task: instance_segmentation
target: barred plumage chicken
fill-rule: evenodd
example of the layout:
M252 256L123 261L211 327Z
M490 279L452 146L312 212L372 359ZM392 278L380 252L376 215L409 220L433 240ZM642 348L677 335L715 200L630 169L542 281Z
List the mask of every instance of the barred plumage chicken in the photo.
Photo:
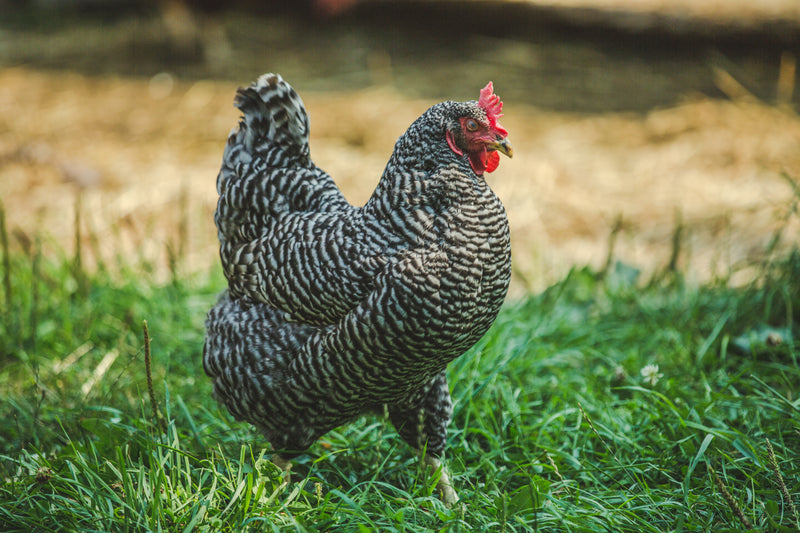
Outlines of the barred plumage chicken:
M217 182L219 198L216 216L222 264L229 286L207 317L203 367L213 379L215 396L238 419L247 421L262 431L283 462L307 449L321 435L367 412L385 410L403 440L424 453L428 463L437 468L445 451L446 428L453 412L445 371L447 364L475 344L493 323L507 292L510 276L510 245L506 211L483 177L497 167L500 154L513 155L506 131L497 121L503 106L489 82L476 102L444 102L430 108L400 137L374 193L363 207L350 206L329 175L311 162L308 142L309 120L300 97L278 74L265 74L249 87L239 89L234 103L244 115L229 136ZM438 485L447 504L458 499L443 469Z

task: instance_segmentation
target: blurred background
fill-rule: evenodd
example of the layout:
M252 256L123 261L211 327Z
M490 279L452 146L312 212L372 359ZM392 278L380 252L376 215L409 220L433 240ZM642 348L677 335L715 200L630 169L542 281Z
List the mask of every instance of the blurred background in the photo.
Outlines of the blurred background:
M333 176L351 202L361 205L373 191L397 137L430 105L446 99L471 100L490 79L505 103L503 125L509 130L516 154L487 179L509 210L515 267L514 291L538 290L561 277L574 265L606 269L618 264L650 274L676 267L698 282L719 277L745 283L769 255L799 243L800 126L796 66L800 45L800 3L795 0L602 0L452 1L308 0L295 2L187 0L0 0L0 192L13 248L29 250L37 238L48 252L72 254L79 243L86 265L131 259L165 274L178 262L186 273L206 270L218 263L213 214L216 201L215 181L227 135L238 119L232 103L236 88L269 71L280 72L302 95L311 117L312 159Z

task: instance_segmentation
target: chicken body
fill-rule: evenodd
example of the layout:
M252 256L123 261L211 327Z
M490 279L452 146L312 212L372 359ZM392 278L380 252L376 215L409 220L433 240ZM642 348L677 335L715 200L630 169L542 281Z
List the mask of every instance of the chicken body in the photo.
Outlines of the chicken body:
M329 175L315 166L308 155L308 118L299 96L280 76L268 74L237 94L236 104L244 114L239 125L229 136L216 186L220 196L216 214L221 259L229 287L207 316L203 368L213 379L215 395L235 417L255 425L285 458L305 451L318 437L366 412L387 408L391 421L404 441L434 457L442 457L452 406L445 372L446 364L469 349L491 326L507 293L510 276L510 246L507 219L502 203L484 181L483 172L496 158L495 149L510 155L510 146L491 111L475 102L447 102L431 107L399 138L374 194L362 208L349 205ZM483 151L471 148L469 134L476 122L494 137Z

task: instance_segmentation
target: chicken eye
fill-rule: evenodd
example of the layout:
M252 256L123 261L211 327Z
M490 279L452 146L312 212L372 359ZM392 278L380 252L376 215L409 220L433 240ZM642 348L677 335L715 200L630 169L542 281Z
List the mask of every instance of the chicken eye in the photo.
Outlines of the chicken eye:
M471 132L477 131L479 127L478 123L473 119L468 119L465 124L467 130Z

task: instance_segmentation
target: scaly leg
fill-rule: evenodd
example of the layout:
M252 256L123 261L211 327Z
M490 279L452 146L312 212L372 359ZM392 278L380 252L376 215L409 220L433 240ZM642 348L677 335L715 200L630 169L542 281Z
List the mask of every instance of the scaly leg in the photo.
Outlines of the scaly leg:
M282 471L281 477L283 478L281 489L285 487L290 483L290 479L292 464L291 460L275 453L270 459L272 463L279 467Z
M460 500L452 485L446 468L438 458L432 456L426 455L424 461L427 468L429 468L430 472L434 473L439 469L441 473L436 488L443 503L449 508L456 504Z
M418 450L425 450L424 464L431 472L435 472L441 468L441 475L437 484L437 488L442 500L449 507L458 501L458 497L450 481L449 476L440 459L444 456L446 441L446 429L452 415L452 405L445 373L441 372L421 390L415 400L409 405L398 404L388 407L390 419L400 435L408 444Z

